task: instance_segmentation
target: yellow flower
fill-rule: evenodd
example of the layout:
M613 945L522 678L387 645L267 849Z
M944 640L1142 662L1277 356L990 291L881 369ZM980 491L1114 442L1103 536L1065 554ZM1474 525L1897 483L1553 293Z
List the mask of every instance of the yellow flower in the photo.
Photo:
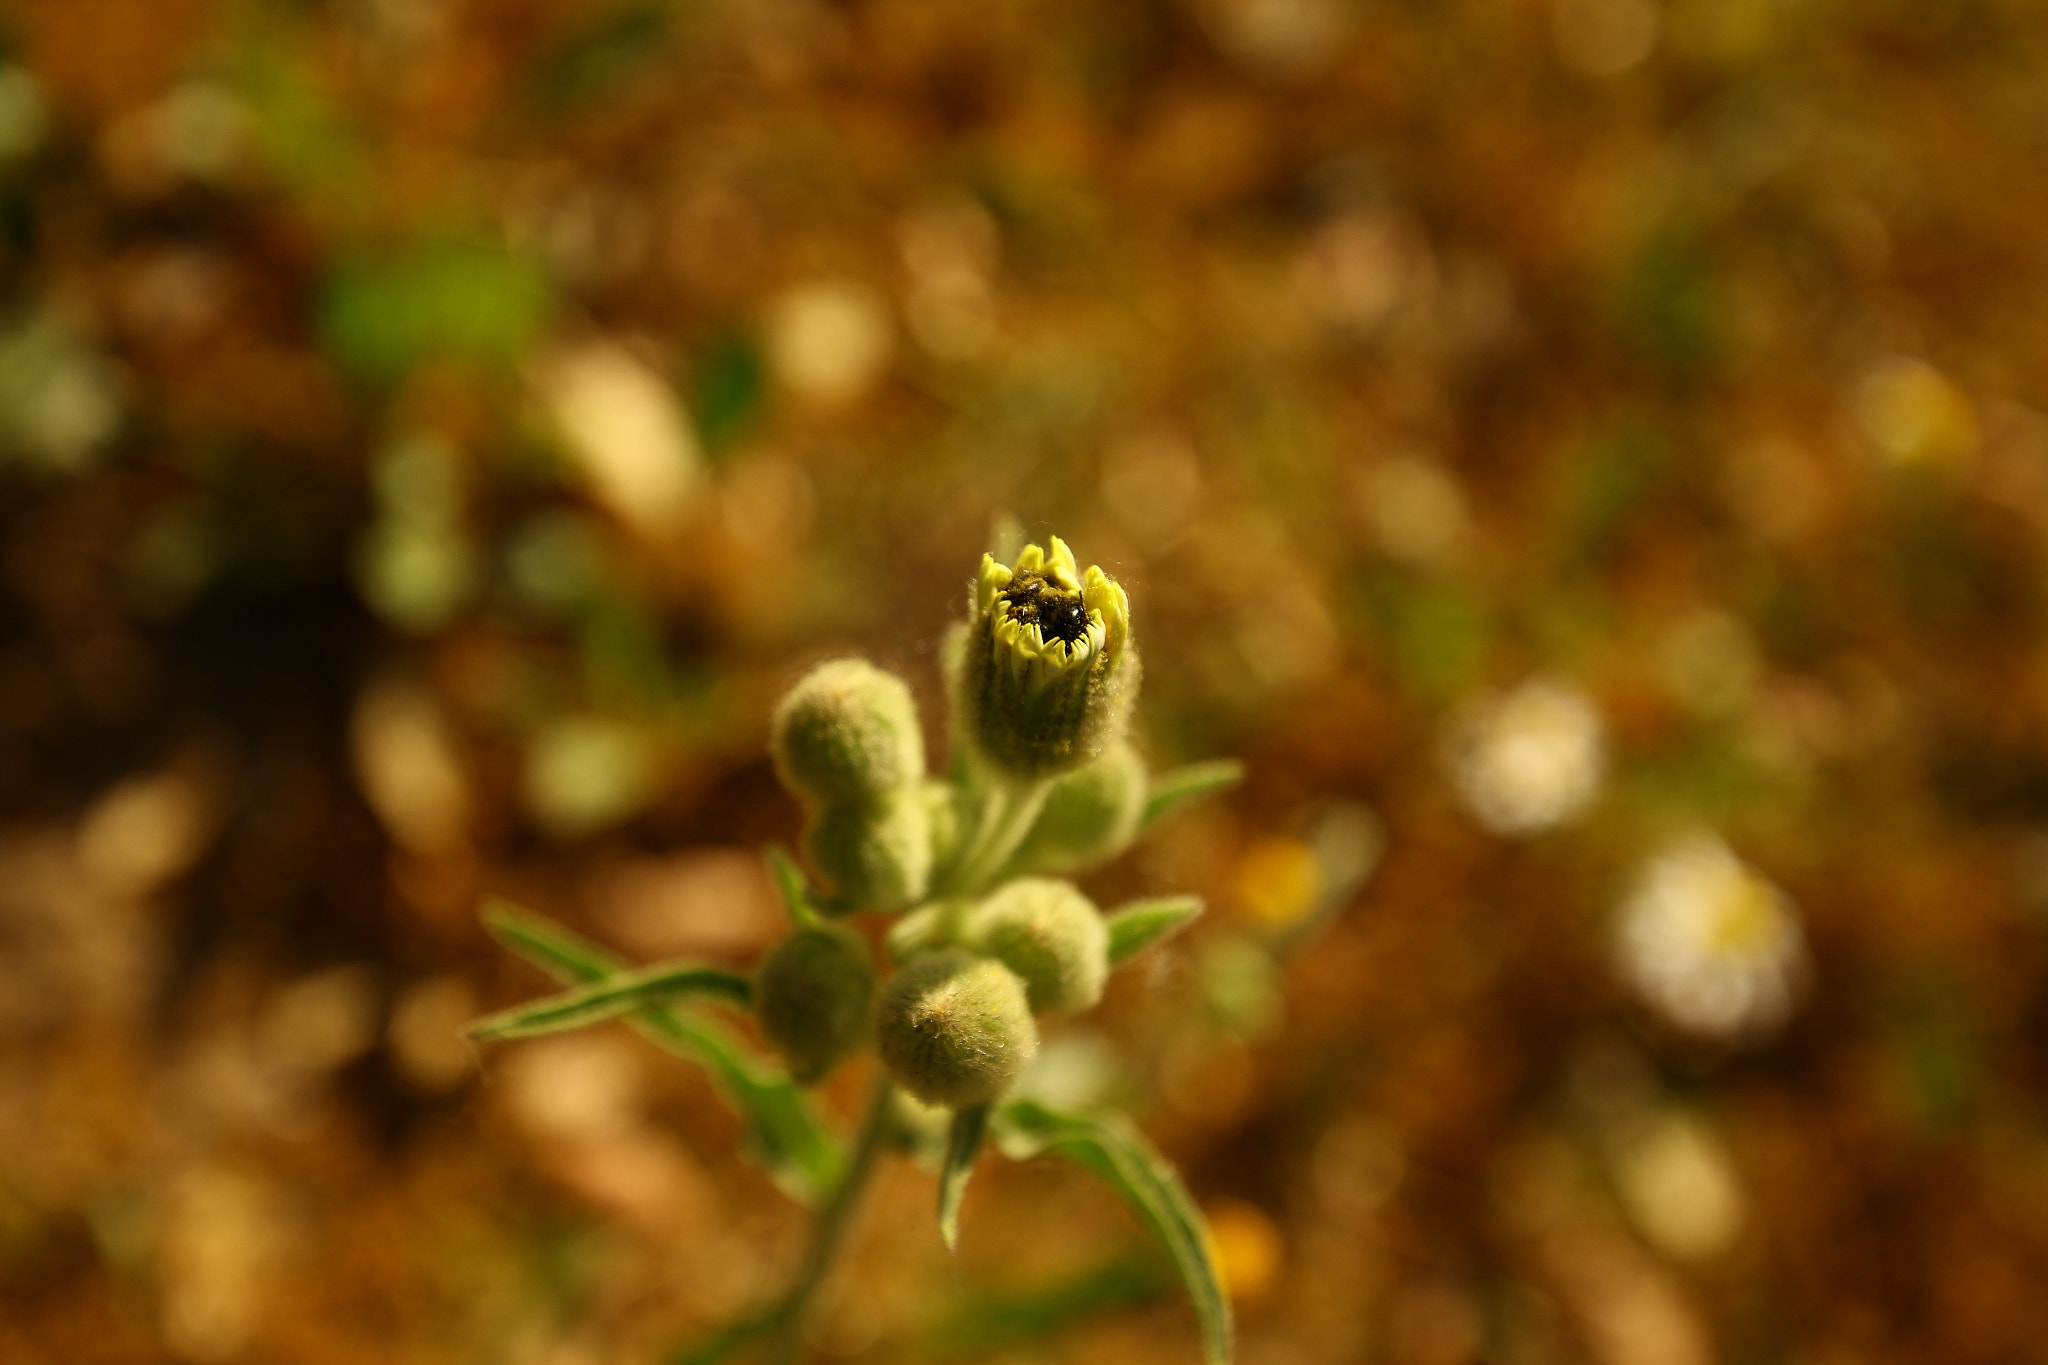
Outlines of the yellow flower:
M985 553L975 587L977 616L991 617L995 639L1008 669L1041 680L1054 678L1123 649L1129 634L1129 610L1127 594L1096 565L1081 573L1070 548L1059 537L1050 537L1051 551L1027 544L1012 567L1005 567Z
M1123 588L1095 565L1083 572L1066 543L1052 536L1049 549L1028 544L1009 567L985 554L973 588L970 622L955 677L955 698L970 745L986 765L1011 778L1038 779L1053 777L1095 759L1123 732L1138 679L1138 660L1130 637L1129 602Z

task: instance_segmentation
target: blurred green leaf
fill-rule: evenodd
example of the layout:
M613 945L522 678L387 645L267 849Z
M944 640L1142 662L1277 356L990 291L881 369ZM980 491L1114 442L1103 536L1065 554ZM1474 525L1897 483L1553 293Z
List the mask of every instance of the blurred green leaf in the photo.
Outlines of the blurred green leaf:
M960 1207L968 1181L983 1144L990 1111L988 1103L962 1107L954 1113L950 1126L939 1186L938 1216L942 1240L949 1251L957 1248Z
M724 970L696 965L661 964L616 974L592 984L499 1012L470 1025L468 1036L481 1041L504 1040L564 1031L599 1023L640 1008L671 1003L695 997L716 998L745 1009L751 1002L751 986L746 978Z
M1090 1117L1064 1114L1032 1100L1014 1099L1001 1105L994 1114L996 1139L1007 1157L1023 1161L1044 1152L1063 1157L1097 1174L1117 1190L1166 1247L1178 1270L1198 1317L1206 1365L1227 1365L1232 1356L1232 1315L1213 1264L1206 1223L1171 1165L1121 1116Z
M724 453L753 423L762 412L767 390L767 370L758 348L749 337L735 329L716 334L696 360L689 389L689 409L706 453L715 458Z
M1140 825L1141 829L1148 828L1179 807L1195 800L1225 791L1241 782L1245 774L1245 765L1235 759L1222 759L1188 765L1154 776L1151 780Z
M758 1065L729 1031L712 1021L668 1007L646 1007L628 1016L633 1027L670 1051L703 1064L715 1076L745 1118L756 1157L791 1196L810 1203L835 1187L844 1159L840 1143L819 1122L807 1098L786 1076ZM499 899L485 906L484 923L501 944L559 980L570 983L593 983L616 973L622 964L607 952L552 923Z
M482 241L446 240L417 243L406 249L360 256L338 262L325 282L319 308L320 333L327 351L346 369L373 381L390 382L431 360L449 359L496 367L513 365L523 356L543 327L551 308L550 288L538 265L526 258Z
M811 896L807 877L795 860L781 847L770 847L767 857L783 904L793 923L800 928L816 925L822 918Z
M1199 896L1184 895L1141 900L1128 903L1107 916L1111 965L1120 964L1145 948L1177 932L1201 914L1204 903Z

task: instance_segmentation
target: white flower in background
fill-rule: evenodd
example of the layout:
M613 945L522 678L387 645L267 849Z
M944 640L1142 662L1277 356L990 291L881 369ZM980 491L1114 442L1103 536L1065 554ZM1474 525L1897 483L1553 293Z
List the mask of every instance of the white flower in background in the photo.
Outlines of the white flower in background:
M1579 814L1597 793L1604 766L1601 720L1585 693L1567 683L1537 678L1508 692L1473 701L1452 723L1447 751L1451 777L1466 805L1487 828L1499 834L1527 834L1560 825Z
M1805 969L1806 951L1796 912L1785 895L1711 835L1694 835L1674 845L1653 860L1637 890L1623 908L1617 950L1620 973L1649 1002L1679 1026L1699 1034L1723 1036L1764 1033L1784 1022Z

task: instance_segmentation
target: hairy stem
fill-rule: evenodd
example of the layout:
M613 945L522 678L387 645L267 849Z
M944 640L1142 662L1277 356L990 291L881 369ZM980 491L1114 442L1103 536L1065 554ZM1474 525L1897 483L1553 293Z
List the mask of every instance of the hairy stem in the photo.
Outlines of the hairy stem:
M795 1365L800 1353L804 1321L847 1232L873 1170L885 1130L893 1087L885 1071L879 1074L860 1133L842 1177L825 1208L820 1212L797 1279L774 1315L766 1360L774 1365Z
M993 881L1026 838L1039 815L1052 784L1049 780L1017 782L998 782L988 787L972 838L954 867L950 890L956 894L977 894Z

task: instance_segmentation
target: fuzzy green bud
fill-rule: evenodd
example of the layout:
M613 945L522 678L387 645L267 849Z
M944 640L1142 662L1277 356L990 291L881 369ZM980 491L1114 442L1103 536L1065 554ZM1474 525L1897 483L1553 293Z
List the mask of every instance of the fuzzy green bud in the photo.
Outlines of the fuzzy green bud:
M818 805L867 805L924 777L924 749L915 704L905 681L858 658L844 658L821 663L792 687L775 710L770 745L779 777L792 792Z
M835 925L800 930L770 950L757 969L755 1007L763 1033L784 1057L793 1078L808 1085L825 1074L869 1035L875 981L866 946L855 933Z
M1036 1013L1067 1014L1092 1007L1101 998L1110 968L1108 926L1091 901L1068 882L1045 878L1023 878L1003 886L976 907L968 917L964 938L969 946L998 960L1024 981L1031 1009Z
M973 589L968 626L953 679L954 703L966 740L985 766L1014 781L1058 777L1095 759L1124 732L1139 679L1139 662L1130 631L1128 599L1123 589L1094 565L1082 572L1066 543L1052 536L1049 550L1028 544L1011 567L985 555Z
M1018 872L1054 874L1078 870L1102 862L1127 848L1136 835L1145 809L1149 779L1143 762L1132 745L1121 739L1111 744L1099 759L1056 780L1034 825L1011 862Z
M932 855L928 805L920 788L913 786L885 795L870 805L828 805L812 811L804 833L804 849L816 872L843 909L902 909L923 899L929 882Z
M1002 963L954 947L919 955L898 972L881 993L876 1012L876 1034L881 1057L891 1077L906 1091L924 1103L955 1108L994 1100L1009 1090L1037 1050L1038 1037L1023 982Z

